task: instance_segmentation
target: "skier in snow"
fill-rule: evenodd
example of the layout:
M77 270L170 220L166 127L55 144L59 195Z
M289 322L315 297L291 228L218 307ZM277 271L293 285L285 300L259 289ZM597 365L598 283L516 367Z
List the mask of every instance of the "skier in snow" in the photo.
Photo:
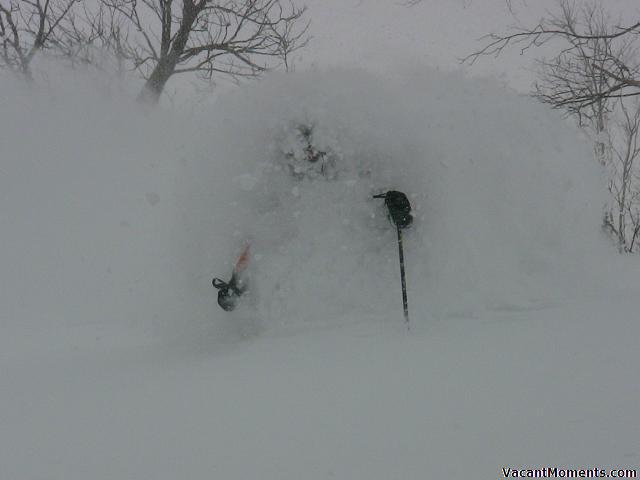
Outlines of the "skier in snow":
M284 152L283 156L290 174L297 180L308 179L313 179L320 177L331 180L337 179L336 156L328 152L318 149L313 142L313 127L303 124L296 127L296 148ZM250 245L247 245L241 253L233 270L230 281L226 282L218 278L213 279L213 285L218 291L218 304L226 311L234 310L239 300L249 289L247 270L250 255L249 251ZM373 197L384 199L390 222L400 230L409 227L412 223L411 206L405 194L396 190L391 190Z
M285 152L283 157L286 159L287 165L292 176L297 179L323 177L329 179L335 179L336 174L335 169L336 164L334 156L325 151L318 149L313 142L313 127L305 124L301 124L296 129L296 142L298 147Z
M226 311L231 311L235 309L238 299L248 290L248 279L246 274L246 270L249 262L249 252L250 246L247 245L238 259L232 273L232 277L228 283L218 278L214 278L212 282L213 286L218 290L218 304Z

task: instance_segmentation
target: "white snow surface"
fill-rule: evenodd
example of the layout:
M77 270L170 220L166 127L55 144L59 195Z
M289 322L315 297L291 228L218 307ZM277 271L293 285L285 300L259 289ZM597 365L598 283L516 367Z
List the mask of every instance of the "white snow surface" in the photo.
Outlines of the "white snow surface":
M634 466L640 462L637 403L640 387L637 365L638 260L617 255L600 231L603 179L583 138L563 120L531 100L485 81L416 68L384 78L363 70L327 70L274 76L240 89L195 113L177 109L144 111L118 93L99 91L91 80L70 79L64 90L28 91L4 79L0 93L0 214L2 233L0 285L0 479L281 479L500 478L502 467ZM409 194L416 220L404 237L412 331L403 326L396 235L374 193L393 188ZM315 146L336 158L335 178L295 179L288 173L285 153L296 150L296 125L313 125ZM228 277L239 252L251 242L251 291L245 305L230 314L216 306L211 276Z

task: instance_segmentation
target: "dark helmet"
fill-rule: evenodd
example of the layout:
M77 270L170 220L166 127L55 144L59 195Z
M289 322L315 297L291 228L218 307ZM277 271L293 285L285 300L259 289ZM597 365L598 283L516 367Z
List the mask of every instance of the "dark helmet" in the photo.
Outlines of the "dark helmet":
M407 197L403 192L392 190L382 194L374 195L374 198L384 198L389 214L391 221L399 228L407 228L413 223L413 217L411 214L411 206Z

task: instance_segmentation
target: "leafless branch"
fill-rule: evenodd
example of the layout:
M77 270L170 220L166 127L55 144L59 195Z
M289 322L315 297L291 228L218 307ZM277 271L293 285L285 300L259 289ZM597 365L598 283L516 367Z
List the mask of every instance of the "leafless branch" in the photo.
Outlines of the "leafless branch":
M640 95L640 70L633 54L640 30L640 21L621 26L607 15L603 5L598 3L584 4L581 9L568 0L559 0L558 13L550 15L532 28L515 28L508 34L490 34L485 37L485 46L461 60L471 65L483 56L498 56L508 47L518 47L521 54L556 40L563 47L551 60L540 61L543 80L537 84L536 95L544 102L578 116L592 115L594 108L599 109L604 100L629 97Z
M43 50L55 47L59 41L58 36L63 29L62 24L72 15L72 11L78 0L0 0L0 68L7 68L22 75L27 81L32 81L33 75L31 66L33 59L37 53Z

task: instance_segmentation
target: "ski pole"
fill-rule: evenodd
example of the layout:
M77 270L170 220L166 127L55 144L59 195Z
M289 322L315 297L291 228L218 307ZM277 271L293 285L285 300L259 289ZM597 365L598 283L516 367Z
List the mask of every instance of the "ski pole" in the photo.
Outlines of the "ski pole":
M399 252L399 259L400 267L401 283L403 303L403 308L405 323L409 331L410 329L407 294L406 285L405 270L403 249L403 245L401 229L398 225L397 227L398 246Z
M407 295L405 270L402 235L401 230L408 227L412 224L413 220L411 213L411 206L408 199L404 193L397 191L391 190L385 193L372 196L375 198L381 198L385 200L385 204L389 212L389 218L396 227L397 231L402 292L404 317L406 326L410 330Z

